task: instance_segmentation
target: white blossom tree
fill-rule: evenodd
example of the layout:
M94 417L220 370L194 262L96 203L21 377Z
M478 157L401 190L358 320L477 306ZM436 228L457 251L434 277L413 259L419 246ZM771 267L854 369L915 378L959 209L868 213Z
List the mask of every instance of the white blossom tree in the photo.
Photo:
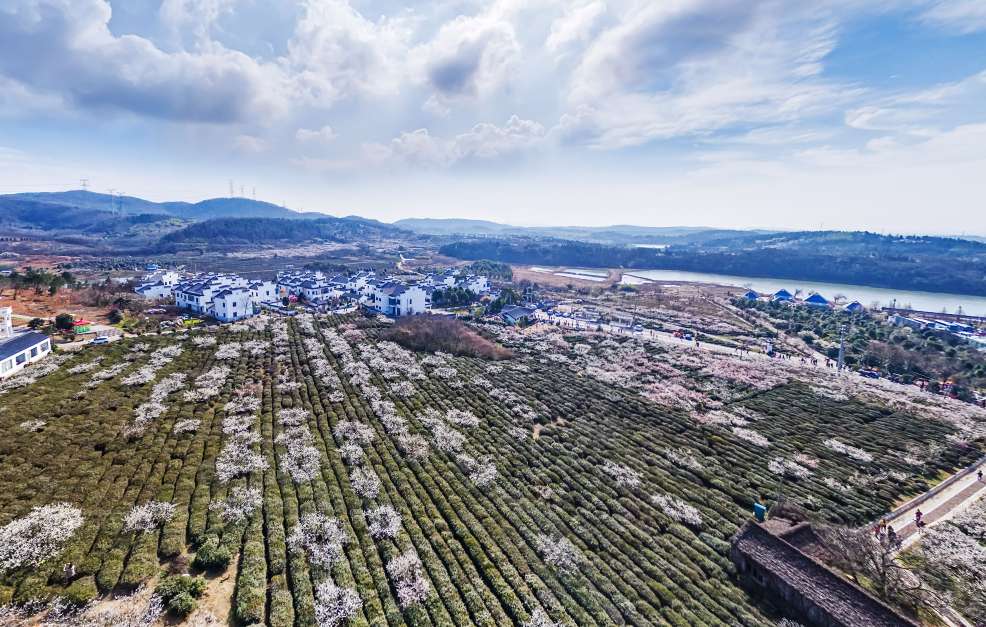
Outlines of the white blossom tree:
M41 561L57 554L82 524L83 519L81 510L67 503L57 503L34 507L26 516L12 521L0 530L0 571L5 571L35 560Z

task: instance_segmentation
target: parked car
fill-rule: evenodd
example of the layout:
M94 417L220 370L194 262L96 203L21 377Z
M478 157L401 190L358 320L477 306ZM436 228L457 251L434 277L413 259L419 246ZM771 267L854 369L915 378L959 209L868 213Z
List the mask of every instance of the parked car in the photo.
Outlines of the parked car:
M104 344L109 342L111 340L107 337L98 337L89 341L89 344Z

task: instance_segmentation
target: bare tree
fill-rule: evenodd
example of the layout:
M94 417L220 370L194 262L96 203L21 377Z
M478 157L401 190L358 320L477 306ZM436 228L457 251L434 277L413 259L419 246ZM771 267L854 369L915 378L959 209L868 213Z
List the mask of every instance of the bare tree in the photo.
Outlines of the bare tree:
M933 608L940 605L933 592L923 585L920 579L898 560L895 548L891 543L878 541L869 529L843 526L825 526L817 529L832 558L832 564L856 582L883 600L915 615L921 610Z

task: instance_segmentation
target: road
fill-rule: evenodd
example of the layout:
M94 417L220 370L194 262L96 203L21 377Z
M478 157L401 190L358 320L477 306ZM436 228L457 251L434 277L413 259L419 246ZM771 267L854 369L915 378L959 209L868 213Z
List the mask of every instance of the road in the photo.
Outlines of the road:
M915 514L918 510L922 511L922 519L927 525L925 529L950 519L986 495L986 481L979 481L976 474L977 469L986 473L986 457L971 465L965 475L958 474L940 486L929 496L922 495L896 509L885 519L889 525L894 526L896 533L903 538L903 548L919 540L922 532L916 526Z

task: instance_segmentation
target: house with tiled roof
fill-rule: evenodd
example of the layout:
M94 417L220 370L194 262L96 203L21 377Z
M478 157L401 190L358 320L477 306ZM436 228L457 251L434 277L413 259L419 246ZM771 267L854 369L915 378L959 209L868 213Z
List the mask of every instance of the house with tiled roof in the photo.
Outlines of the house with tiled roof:
M765 522L747 521L731 539L731 558L743 583L753 594L767 599L807 627L920 627L918 623L878 599L856 584L825 565L827 551L808 522L796 522L778 518L773 518Z

